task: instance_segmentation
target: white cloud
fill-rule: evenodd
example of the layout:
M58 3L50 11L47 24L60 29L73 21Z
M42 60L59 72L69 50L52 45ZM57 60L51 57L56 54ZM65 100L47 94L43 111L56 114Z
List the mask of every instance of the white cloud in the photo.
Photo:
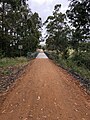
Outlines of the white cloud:
M45 3L49 3L53 1L54 0L30 0L36 3L41 5Z
M28 3L33 13L34 12L38 12L40 16L41 17L43 22L46 20L48 16L52 15L53 9L54 11L54 6L57 4L61 4L61 10L64 14L66 10L67 10L69 2L67 1L69 0L28 0ZM45 32L45 27L43 31L43 37Z
M38 12L40 16L42 19L42 21L45 21L49 15L52 15L52 11L53 11L55 5L57 4L61 4L62 5L61 10L63 12L65 12L68 6L68 2L69 4L68 0L28 0L29 5L32 11L34 12Z

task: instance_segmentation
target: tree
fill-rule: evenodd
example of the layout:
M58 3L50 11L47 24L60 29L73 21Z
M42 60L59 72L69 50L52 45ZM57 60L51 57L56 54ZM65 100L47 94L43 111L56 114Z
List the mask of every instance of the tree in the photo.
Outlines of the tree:
M23 45L22 55L26 55L28 51L34 51L37 47L39 42L39 38L41 34L40 27L41 22L41 18L39 17L38 13L34 13L34 15L26 3L26 0L1 0L0 3L0 51L3 53L1 54L5 54L5 56L13 57L15 56L19 56L18 44L19 45Z
M34 30L36 37L39 39L41 35L42 22L40 17L39 17L38 13L35 12L31 17L31 18L33 21L33 26L32 26Z
M55 49L57 52L57 53L60 52L64 58L65 57L66 57L68 47L68 43L69 39L68 40L69 32L69 27L66 22L66 18L65 14L61 13L60 11L61 5L59 4L54 7L53 15L48 17L46 21L45 22L47 30L48 35L47 42L45 42L49 45L46 45L50 48L50 47L54 47L50 49Z
M69 19L69 23L70 22L73 29L72 30L72 45L75 50L76 48L76 51L78 51L79 45L79 43L84 42L86 42L90 40L90 0L78 0L80 1L74 0L69 0L71 1L69 6L69 10L67 10L67 15Z

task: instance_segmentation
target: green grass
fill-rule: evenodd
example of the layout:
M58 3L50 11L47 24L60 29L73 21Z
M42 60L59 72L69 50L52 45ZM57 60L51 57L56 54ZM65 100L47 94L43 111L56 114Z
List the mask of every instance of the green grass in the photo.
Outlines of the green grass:
M58 63L66 69L70 70L76 73L80 76L84 78L86 78L90 79L90 70L84 66L77 66L77 65L74 61L70 60L59 59L58 62Z
M11 73L11 71L7 69L6 70L2 70L1 74L6 75L10 75Z
M28 61L27 58L23 57L17 57L15 58L4 58L0 59L0 67L7 67L11 66L22 65L27 64Z

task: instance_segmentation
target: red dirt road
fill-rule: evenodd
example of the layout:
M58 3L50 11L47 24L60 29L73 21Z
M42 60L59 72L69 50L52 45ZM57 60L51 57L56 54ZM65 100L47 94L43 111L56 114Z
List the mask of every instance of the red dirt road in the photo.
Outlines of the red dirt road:
M75 82L74 78L61 68L57 67L51 60L47 59L36 59L32 61L32 65L28 65L27 70L26 68L26 73L18 80L17 81L14 88L10 91L5 100L2 106L0 116L0 120L90 120L90 96L89 96L86 94L84 92Z

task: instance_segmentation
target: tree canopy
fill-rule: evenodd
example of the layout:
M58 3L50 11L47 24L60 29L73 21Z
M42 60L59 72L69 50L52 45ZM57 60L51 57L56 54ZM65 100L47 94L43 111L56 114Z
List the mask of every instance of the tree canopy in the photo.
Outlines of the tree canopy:
M48 17L44 24L46 25L48 35L47 40L47 42L46 42L49 49L57 50L58 53L58 51L61 52L61 54L65 56L68 46L69 38L68 40L69 33L69 29L70 31L68 24L66 22L66 15L61 12L60 13L61 5L62 4L57 4L59 5L55 5L53 13L53 15Z
M11 57L15 56L19 56L19 51L18 46L21 45L23 46L22 53L22 55L26 55L30 50L30 52L35 51L38 45L40 36L41 36L41 32L40 28L42 27L41 19L38 14L39 13L32 13L31 9L30 9L26 3L26 0L1 0L0 3L0 51L3 55L7 56L11 56Z
M85 46L89 46L89 45L90 39L90 0L69 0L70 2L68 9L64 15L60 10L61 6L60 4L55 5L53 13L53 15L48 17L44 24L46 25L47 33L47 41L46 39L47 48L51 50L55 50L62 54L63 56L67 58L67 54L69 49L73 49L78 53L84 51L90 51L90 47L89 47L86 50L82 47L87 48L87 47Z
M75 0L70 0L70 4L68 9L66 13L67 13L67 17L69 18L69 21L72 27L73 27L72 40L72 44L75 49L77 49L79 45L80 42L86 42L90 41L90 0L77 0L79 1Z

